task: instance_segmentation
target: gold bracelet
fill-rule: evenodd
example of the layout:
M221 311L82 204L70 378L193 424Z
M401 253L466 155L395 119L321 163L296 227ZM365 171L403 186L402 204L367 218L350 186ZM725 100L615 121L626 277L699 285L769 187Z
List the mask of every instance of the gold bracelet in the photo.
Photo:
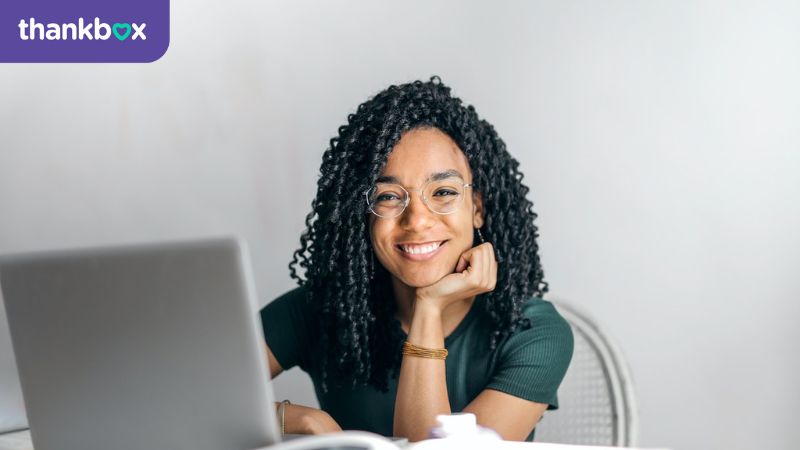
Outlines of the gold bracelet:
M448 354L448 350L444 348L442 349L430 349L416 346L405 340L402 350L402 354L405 355L420 357L434 359L438 359L445 360Z
M280 422L281 434L281 436L285 435L285 406L291 404L289 400L284 400L279 404L278 409L278 414Z

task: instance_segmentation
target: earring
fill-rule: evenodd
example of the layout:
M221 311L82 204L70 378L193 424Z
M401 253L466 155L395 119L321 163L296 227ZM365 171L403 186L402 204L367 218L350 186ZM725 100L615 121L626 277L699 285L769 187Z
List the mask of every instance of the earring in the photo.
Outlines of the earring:
M476 228L477 234L479 239L482 245L485 241L479 228Z
M375 264L374 257L374 253L371 249L370 251L369 272L369 278L370 280L374 279L374 268Z

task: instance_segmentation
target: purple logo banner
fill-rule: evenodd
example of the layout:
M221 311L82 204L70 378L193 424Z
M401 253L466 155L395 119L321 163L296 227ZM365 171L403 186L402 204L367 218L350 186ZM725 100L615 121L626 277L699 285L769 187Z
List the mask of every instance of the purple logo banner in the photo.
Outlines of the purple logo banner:
M0 0L0 62L125 62L144 63L156 61L164 55L169 45L169 0Z

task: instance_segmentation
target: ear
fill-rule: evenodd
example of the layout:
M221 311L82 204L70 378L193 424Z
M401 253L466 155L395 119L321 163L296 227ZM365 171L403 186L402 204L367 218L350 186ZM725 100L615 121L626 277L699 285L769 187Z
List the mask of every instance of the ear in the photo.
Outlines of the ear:
M484 223L484 213L482 196L480 192L473 192L473 228L481 228Z

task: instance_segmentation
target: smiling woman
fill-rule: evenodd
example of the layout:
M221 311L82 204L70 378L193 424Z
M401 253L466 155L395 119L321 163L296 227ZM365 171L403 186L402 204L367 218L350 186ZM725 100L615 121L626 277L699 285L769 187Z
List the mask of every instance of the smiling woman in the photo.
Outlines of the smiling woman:
M413 289L431 285L452 272L459 257L473 246L473 230L480 229L483 223L480 195L471 189L471 171L466 157L453 140L437 128L421 127L407 132L394 147L378 179L368 204L375 214L369 216L369 227L372 247L379 262L391 274L396 295L399 289ZM410 307L411 295L400 294L405 305ZM412 202L408 190L417 193L417 200ZM389 208L393 205L391 215L381 211ZM388 180L397 184L386 184ZM403 186L420 187L415 189ZM395 191L403 192L396 196Z
M282 404L286 433L316 433L355 428L417 440L427 437L438 413L474 412L480 424L497 430L505 439L532 440L534 427L546 409L558 408L556 392L571 359L573 342L570 328L549 302L540 298L547 290L538 253L536 219L516 162L490 124L480 119L472 106L464 106L436 76L428 82L418 81L386 89L358 107L324 154L317 192L289 272L301 285L268 304L261 313L272 376L298 365L311 376L322 410Z

